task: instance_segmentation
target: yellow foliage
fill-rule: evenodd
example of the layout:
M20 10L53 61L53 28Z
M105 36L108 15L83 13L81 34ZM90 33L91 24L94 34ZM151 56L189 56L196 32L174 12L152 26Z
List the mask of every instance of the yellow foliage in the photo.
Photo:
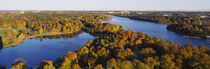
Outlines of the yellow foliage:
M78 64L74 64L72 67L72 69L81 69L79 65Z
M18 34L17 30L13 29L13 31L12 29L13 35L17 35Z
M111 59L108 61L107 62L107 66L106 64L107 69L118 69L117 63L115 59L113 58Z
M43 60L40 65L40 68L43 69L57 69L53 66L53 62L51 61Z
M7 43L9 42L4 39L2 39L2 43L5 44L9 44Z
M89 49L85 46L81 48L80 48L77 53L78 55L82 55L87 54L89 53Z
M98 64L98 65L93 68L95 69L103 69L102 65L100 64Z
M11 69L26 69L26 64L23 62L21 62L11 67Z
M42 26L39 30L39 34L42 34L43 32Z
M155 54L156 52L156 51L152 49L154 48L144 48L139 52L142 54Z
M23 33L22 33L18 36L18 40L20 40L24 38L25 37Z
M128 48L127 49L123 51L124 50L120 50L120 52L118 52L117 57L123 59L128 59L133 58L134 54L131 50L132 49Z
M77 59L77 54L74 52L68 52L68 53L65 57L64 56L65 60L72 61ZM67 58L67 59L66 60L66 58Z
M138 40L136 40L135 44L137 45L142 44L142 42L139 38Z
M70 69L71 65L71 62L69 61L66 61L62 62L62 63L60 67L57 68L60 69Z

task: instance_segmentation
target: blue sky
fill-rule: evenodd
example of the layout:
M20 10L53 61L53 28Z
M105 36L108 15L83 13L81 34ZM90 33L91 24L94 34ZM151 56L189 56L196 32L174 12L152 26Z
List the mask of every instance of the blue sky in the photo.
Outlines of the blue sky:
M210 0L0 0L0 10L146 10L148 11L152 10L161 11L210 11Z

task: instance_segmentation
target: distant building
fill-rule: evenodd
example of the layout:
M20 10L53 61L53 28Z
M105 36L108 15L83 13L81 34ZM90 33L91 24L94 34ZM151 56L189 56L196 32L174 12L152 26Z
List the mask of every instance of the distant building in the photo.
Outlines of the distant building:
M39 13L41 11L38 10L36 10L32 12L36 13Z
M170 16L167 14L163 14L163 16Z
M119 13L124 14L129 14L131 12L129 11L122 11Z
M137 14L144 14L144 12L134 12Z
M207 16L203 15L205 16L200 16L200 18L208 18L208 16Z
M21 11L21 12L18 13L22 13L22 14L26 12Z
M111 14L115 12L112 11L107 12Z

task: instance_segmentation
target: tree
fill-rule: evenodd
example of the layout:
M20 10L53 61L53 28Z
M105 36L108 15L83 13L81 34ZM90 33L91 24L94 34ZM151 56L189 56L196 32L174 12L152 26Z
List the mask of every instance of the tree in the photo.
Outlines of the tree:
M155 49L154 51L153 48L144 48L140 50L139 55L140 56L145 57L154 56L156 53Z
M68 52L67 56L66 54L64 58L66 58L66 62L68 60L69 61L73 61L77 60L77 54L74 52L70 52L72 51Z
M98 56L95 52L91 51L90 51L88 55L88 57L83 57L84 59L88 58L88 64L90 67L94 66L94 65L97 60Z
M134 67L130 61L122 61L121 65L119 65L120 67L120 69L134 69Z
M78 56L79 55L89 54L87 53L89 53L89 49L85 46L81 48L77 51Z
M15 36L19 34L18 33L17 30L13 29L12 31L14 36L15 34Z
M80 64L74 64L72 67L72 69L81 69L79 65Z
M51 61L43 60L40 65L39 68L42 69L57 69L53 66L53 62Z
M171 55L165 54L167 55L162 55L160 59L161 61L160 60L161 65L160 63L162 69L171 69L175 68L175 62L172 61L172 60L174 56L172 55Z
M18 40L20 40L24 38L25 37L22 32L18 37Z
M106 64L107 69L119 69L117 65L117 63L115 59L114 58L110 59L108 62L107 60L107 66Z
M60 64L62 65L57 68L59 69L70 69L71 67L71 61L67 61L65 60Z
M62 29L62 33L63 31L64 33L68 31L67 30L66 27L63 27Z
M155 69L158 68L158 67L160 64L158 60L153 58L154 57L148 57L143 61L147 64L147 66L148 64L151 69Z
M150 69L149 66L141 62L137 62L136 67L136 69ZM152 69L152 68L151 67L151 69Z
M11 69L27 69L26 64L24 62L21 62L17 63L17 64L12 66Z
M132 49L128 48L124 51L125 50L120 50L117 55L118 58L123 59L133 59L134 57L134 53L130 50Z
M108 55L109 53L108 49L107 51L104 47L102 48L101 49L97 51L97 55L100 56Z
M39 32L39 34L43 34L43 30L42 27L40 27Z
M152 40L150 39L144 39L143 42L143 46L150 46L156 43Z
M135 45L143 44L142 43L142 42L139 38L137 41L136 39Z
M93 68L95 69L103 69L102 64L98 64L98 65Z

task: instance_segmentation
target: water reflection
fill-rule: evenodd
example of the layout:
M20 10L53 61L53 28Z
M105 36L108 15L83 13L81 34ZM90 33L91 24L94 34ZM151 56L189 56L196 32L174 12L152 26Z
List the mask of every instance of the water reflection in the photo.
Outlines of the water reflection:
M41 40L39 41L43 41L43 39L59 39L72 38L76 36L77 36L83 32L81 31L78 32L66 34L52 35L47 35L41 36L35 37Z
M4 48L0 50L0 66L12 67L10 66L13 64L14 64L16 59L20 58L26 61L27 66L30 67L34 66L38 66L41 61L44 60L50 60L54 61L57 58L61 58L70 51L75 51L82 47L91 39L95 39L96 38L88 33L82 32L80 30L80 32L69 34L54 35L38 37L26 40L21 44L17 45L18 46L12 47Z
M2 49L3 48L2 37L0 35L0 49Z

